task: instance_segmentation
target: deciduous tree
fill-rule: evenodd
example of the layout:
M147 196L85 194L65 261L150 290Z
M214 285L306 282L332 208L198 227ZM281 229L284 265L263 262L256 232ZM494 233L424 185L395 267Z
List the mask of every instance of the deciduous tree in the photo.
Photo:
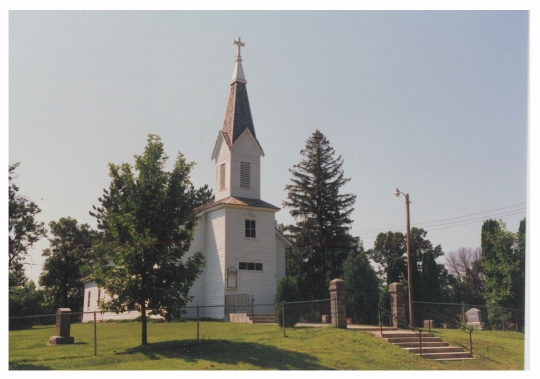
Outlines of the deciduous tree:
M46 230L43 222L36 221L36 215L40 213L41 209L33 202L18 193L20 188L14 182L16 168L20 165L17 163L9 167L9 257L10 285L23 285L24 277L23 266L31 248L38 240L46 235Z
M78 224L74 218L61 218L58 222L53 221L49 223L50 230L54 237L49 239L50 248L43 250L43 256L47 257L39 281L40 286L45 286L52 310L62 307L69 308L75 313L83 308L84 290L83 278L89 274L92 263L92 257L91 250L95 232L93 232L88 224Z
M514 315L509 311L500 308L509 308L524 309L525 265L524 245L525 241L525 219L520 225L519 233L513 233L507 230L503 221L487 220L483 223L481 236L484 283L486 304L489 310L488 319L492 328L501 328L499 320L519 317L519 324L523 326L523 312L518 312Z
M406 241L405 237L402 233L389 231L385 233L379 233L374 243L374 248L367 251L366 253L370 259L371 259L380 266L385 274L384 278L387 285L395 282L399 282L401 278L406 277Z
M94 248L98 258L93 277L97 284L105 289L112 299L99 305L105 310L134 309L140 310L142 321L142 345L147 344L147 332L146 321L147 309L152 314L158 314L168 320L180 316L182 307L190 300L189 291L195 280L202 272L205 262L200 251L189 257L185 257L193 238L196 215L194 211L196 203L189 175L194 163L188 163L180 152L171 172L165 172L164 167L167 158L161 140L158 136L150 135L144 153L135 157L135 173L131 164L109 165L112 183L100 201L102 206L92 213L97 217L102 239Z

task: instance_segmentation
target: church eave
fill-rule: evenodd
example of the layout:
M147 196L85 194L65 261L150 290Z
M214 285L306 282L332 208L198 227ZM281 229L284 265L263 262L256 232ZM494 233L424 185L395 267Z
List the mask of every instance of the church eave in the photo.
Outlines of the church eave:
M231 206L246 207L250 207L263 209L276 212L280 210L280 208L273 205L262 200L258 199L254 199L230 196L225 198L205 204L195 209L195 212L200 215L205 211L218 206L226 205Z

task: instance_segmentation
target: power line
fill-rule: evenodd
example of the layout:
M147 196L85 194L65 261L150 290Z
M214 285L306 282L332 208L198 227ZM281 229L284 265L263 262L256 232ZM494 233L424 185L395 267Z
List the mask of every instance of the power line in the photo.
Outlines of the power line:
M525 204L526 203L520 203L513 205L494 209L487 211L472 214L461 216L443 219L431 221L414 223L416 224L414 225L420 225L433 223L443 221L451 220L455 219L468 217L486 213L490 213L495 211L514 207ZM400 226L396 226L379 228L364 230L357 230L354 232L366 232L384 230L388 230L393 228L397 228L406 227L406 225L398 225ZM493 215L489 217L494 217L498 215Z
M415 201L411 201L411 203L421 205L430 206L440 208L448 209L467 210L488 210L488 208L471 208L453 207L445 206L432 204L428 204L420 202ZM516 204L518 205L522 205L526 203L519 203L521 204Z
M448 225L458 223L458 225L445 226L443 227L432 229L431 228L427 231L432 231L461 226L468 225L484 221L484 217L479 217L476 221L468 222L475 219L467 220L463 220L455 222L444 223L432 226L437 226ZM506 216L510 216L520 214L527 209L524 208L519 210L513 210L505 213L494 215L491 217ZM369 238L377 236L380 233L367 233L366 235L356 232L351 234L361 236L365 238Z

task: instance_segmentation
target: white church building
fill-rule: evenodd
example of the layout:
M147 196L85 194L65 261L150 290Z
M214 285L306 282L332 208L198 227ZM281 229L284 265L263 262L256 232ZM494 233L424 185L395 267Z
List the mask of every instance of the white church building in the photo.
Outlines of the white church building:
M199 218L192 243L186 258L199 251L205 255L206 267L191 289L192 302L187 306L201 306L199 311L200 317L230 320L228 315L242 310L241 304L273 304L278 281L285 275L285 249L292 245L275 227L275 213L279 211L278 207L261 200L261 167L260 160L264 153L256 135L248 98L240 50L244 43L238 38L234 43L237 47L237 55L223 125L219 131L211 157L215 164L214 200L196 209ZM109 296L93 282L86 282L85 287L84 312L99 311L96 301ZM97 316L98 320L133 318L139 316L139 312L127 312L118 314L107 312ZM92 321L94 316L90 313L85 313L82 321ZM195 308L190 308L186 317L194 317ZM203 306L224 306L220 307L207 307Z

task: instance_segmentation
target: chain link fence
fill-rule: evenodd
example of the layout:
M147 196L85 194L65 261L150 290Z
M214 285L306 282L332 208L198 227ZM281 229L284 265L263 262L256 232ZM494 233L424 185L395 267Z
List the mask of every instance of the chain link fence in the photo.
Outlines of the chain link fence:
M258 334L277 337L286 336L286 328L305 323L322 323L324 315L326 323L330 323L330 300L272 304L254 304L183 307L183 314L181 318L166 322L162 317L150 314L152 310L148 310L147 323L147 343L152 344L163 344L163 347L198 344L213 340L243 341ZM140 350L142 338L142 326L140 313L135 311L123 312L80 312L62 313L62 317L70 318L70 336L74 338L74 344L50 344L51 337L57 335L58 314L9 318L9 362L15 364L44 361L53 359L122 354ZM283 324L283 318L292 322Z
M413 301L413 306L416 324L423 327L423 320L433 320L432 327L439 328L457 328L456 324L465 326L469 325L478 329L489 330L505 330L524 332L525 312L523 309L506 308L495 306L474 305L463 303L437 303L419 302ZM480 312L470 310L475 309Z

